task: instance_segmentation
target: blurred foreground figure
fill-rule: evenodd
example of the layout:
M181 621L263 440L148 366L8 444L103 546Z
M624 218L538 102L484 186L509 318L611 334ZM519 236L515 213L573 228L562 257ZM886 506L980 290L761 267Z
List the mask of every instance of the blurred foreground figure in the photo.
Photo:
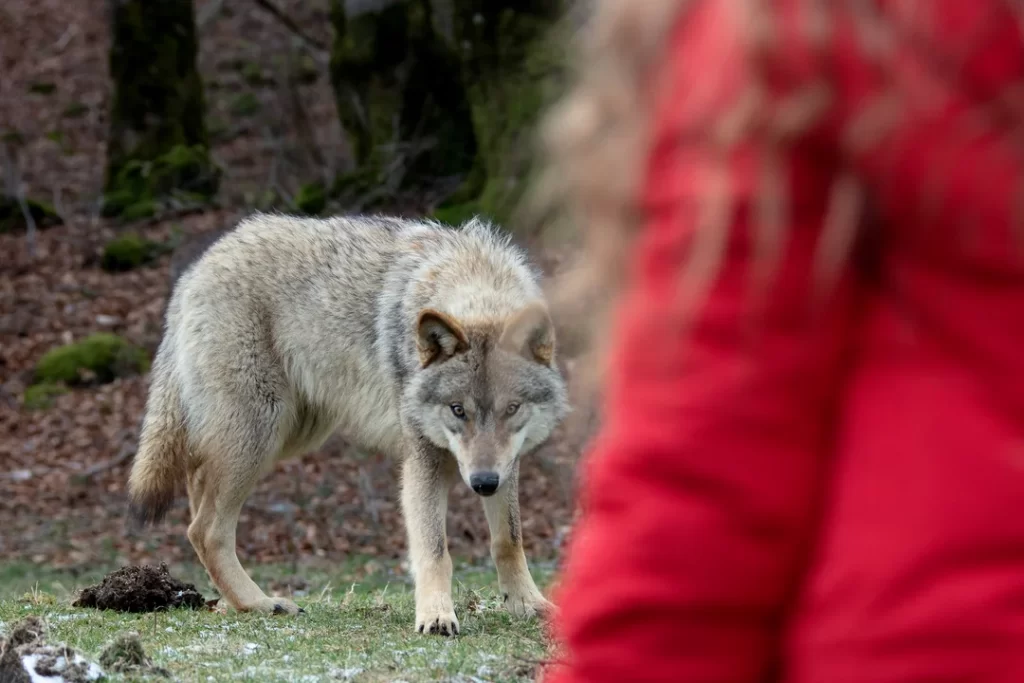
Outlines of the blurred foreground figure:
M581 464L581 516L567 553L555 630L567 647L565 665L548 669L544 683L671 681L821 683L1023 682L1024 674L1024 58L1021 10L1016 3L955 0L928 2L683 2L598 0L578 84L548 122L547 139L598 276L605 282L612 317L597 329L597 342L608 338L604 427Z

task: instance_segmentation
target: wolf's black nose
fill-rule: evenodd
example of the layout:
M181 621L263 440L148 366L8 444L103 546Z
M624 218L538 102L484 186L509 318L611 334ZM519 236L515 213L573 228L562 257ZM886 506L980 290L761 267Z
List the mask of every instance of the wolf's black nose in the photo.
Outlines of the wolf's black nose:
M494 472L473 473L470 478L470 484L473 490L478 494L484 496L489 496L495 493L499 484L499 474Z

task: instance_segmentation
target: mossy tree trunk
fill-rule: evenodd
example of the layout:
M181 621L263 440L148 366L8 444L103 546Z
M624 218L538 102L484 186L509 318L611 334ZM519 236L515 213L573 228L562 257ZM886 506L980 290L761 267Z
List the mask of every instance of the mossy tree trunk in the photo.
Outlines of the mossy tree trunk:
M105 212L111 215L127 211L145 215L153 203L174 192L184 192L200 198L208 198L216 192L220 173L209 160L207 135L204 122L204 99L202 82L196 66L197 38L192 0L108 0L112 30L112 42L109 65L114 87L107 152Z
M534 151L534 133L539 114L551 95L561 61L552 29L561 14L561 3L555 0L446 0L453 4L454 43L459 44L463 78L470 102L478 146L477 168L466 189L477 196L472 208L503 221L510 220L512 210L521 193Z
M417 156L417 162L404 170L421 179L463 174L464 184L436 211L438 216L455 223L473 213L483 213L503 222L509 219L528 171L535 125L561 64L559 47L550 33L561 13L560 0L332 0L335 30L332 75L340 118L350 138L359 174L369 174L373 179L396 158L392 144L413 144L426 138L434 143L430 153Z
M462 83L460 63L450 43L438 35L429 0L332 0L332 21L336 30L330 67L339 115L349 137L359 175L368 182L392 182L401 186L416 186L430 179L461 174L471 168L476 152L476 142L468 100Z

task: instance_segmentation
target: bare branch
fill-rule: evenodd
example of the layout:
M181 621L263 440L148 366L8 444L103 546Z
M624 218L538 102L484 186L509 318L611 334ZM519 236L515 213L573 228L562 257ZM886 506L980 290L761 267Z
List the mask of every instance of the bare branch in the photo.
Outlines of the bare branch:
M254 2L284 25L290 32L301 40L309 47L320 53L319 56L326 58L326 54L329 52L328 47L319 41L307 35L298 24L275 4L270 0L254 0Z
M24 196L17 159L17 152L13 144L7 140L4 144L4 157L6 181L9 195L15 198L19 205L26 224L26 241L27 251L30 259L34 259L36 254L36 224Z
M212 23L223 7L225 0L210 0L197 14L196 21L197 29L201 31Z
M75 475L75 478L82 482L86 481L99 474L103 473L120 465L133 457L136 452L135 444L131 443L122 448L115 457L107 461L99 463L82 472Z

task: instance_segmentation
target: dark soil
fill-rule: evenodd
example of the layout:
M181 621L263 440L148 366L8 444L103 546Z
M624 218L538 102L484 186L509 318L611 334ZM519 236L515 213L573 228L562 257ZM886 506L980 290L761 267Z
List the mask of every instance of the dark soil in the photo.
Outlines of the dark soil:
M150 565L124 567L107 575L100 584L83 589L72 606L129 612L150 612L180 607L199 609L205 604L204 598L192 584L183 583L169 574L166 564L162 564L158 567Z

